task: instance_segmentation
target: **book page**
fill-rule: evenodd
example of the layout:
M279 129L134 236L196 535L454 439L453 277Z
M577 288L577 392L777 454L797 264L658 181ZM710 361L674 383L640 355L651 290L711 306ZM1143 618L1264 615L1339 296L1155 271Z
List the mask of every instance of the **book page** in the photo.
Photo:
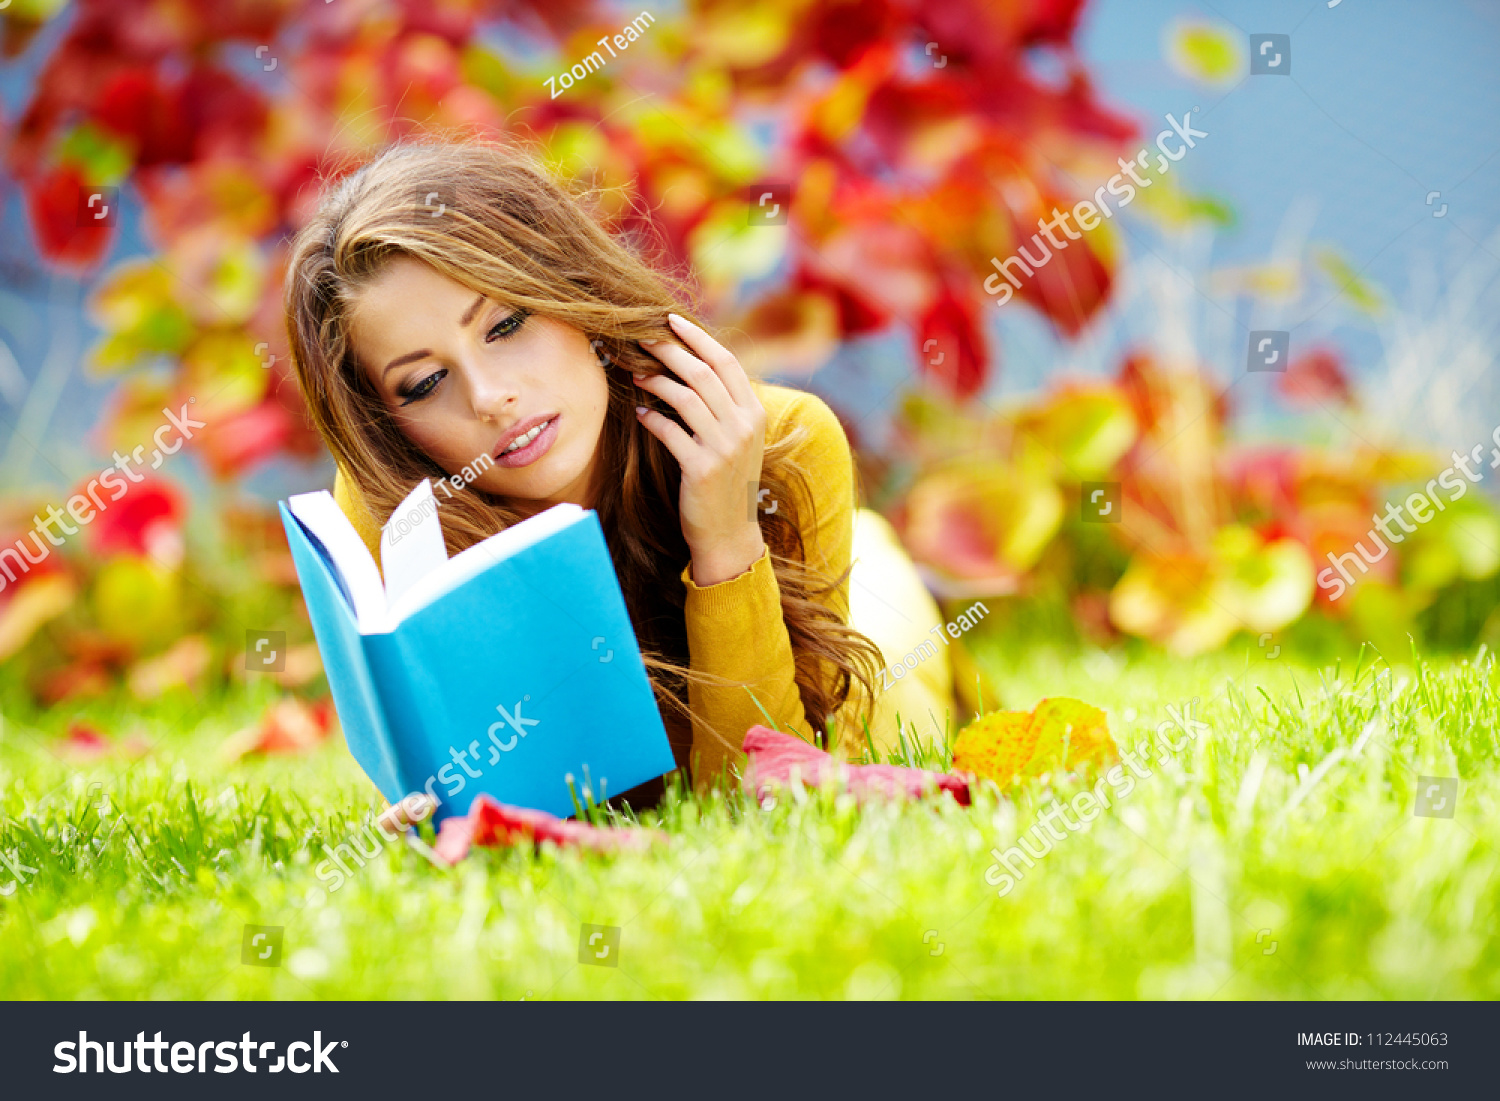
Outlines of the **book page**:
M424 479L393 512L382 530L380 545L381 563L385 581L386 606L393 607L423 578L447 564L448 558L438 514L439 508L429 479Z
M289 497L287 504L296 519L316 538L328 555L350 601L355 619L361 633L375 633L386 629L387 601L380 574L363 541L329 492L322 490Z
M584 518L588 512L574 503L559 503L490 537L450 558L440 567L429 572L391 604L390 613L393 623L398 623L419 608L430 604L486 569Z

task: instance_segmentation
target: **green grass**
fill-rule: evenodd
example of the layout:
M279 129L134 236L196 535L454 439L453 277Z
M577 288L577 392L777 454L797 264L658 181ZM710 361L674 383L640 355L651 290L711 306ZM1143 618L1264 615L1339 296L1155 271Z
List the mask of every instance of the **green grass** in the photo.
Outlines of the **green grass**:
M379 801L337 739L312 758L224 764L216 754L221 738L261 714L271 690L259 684L205 704L184 696L144 706L101 702L80 713L121 738L136 731L155 744L146 757L71 764L51 752L71 714L32 712L0 677L0 848L37 871L0 902L0 988L13 998L807 998L1492 998L1500 996L1500 872L1496 769L1500 685L1490 655L1390 666L1378 659L1316 667L1248 645L1190 662L1132 649L1113 652L998 643L993 635L976 646L1013 706L1029 707L1042 695L1074 695L1106 708L1121 746L1144 743L1172 706L1197 696L1210 731L1151 766L1152 774L1080 832L1067 834L1005 898L985 881L992 847L1007 848L1052 797L1041 782L961 808L949 801L856 808L848 798L817 791L764 810L743 799L674 797L642 820L666 829L671 841L651 853L599 858L555 851L480 851L454 869L438 869L411 847L392 845L332 895L313 872L322 851L360 828ZM1462 777L1455 819L1414 816L1419 774ZM245 924L285 926L282 967L240 965ZM621 927L617 968L578 965L581 923ZM1066 798L1085 781L1059 784Z

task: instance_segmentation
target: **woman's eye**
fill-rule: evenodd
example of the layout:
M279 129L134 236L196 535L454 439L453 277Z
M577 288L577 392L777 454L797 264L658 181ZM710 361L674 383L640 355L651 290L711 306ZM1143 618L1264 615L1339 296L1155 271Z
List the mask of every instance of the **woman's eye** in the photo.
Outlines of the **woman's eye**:
M495 340L508 338L518 331L528 316L528 311L522 310L518 311L496 323L486 334L486 343L490 343Z
M440 380L447 374L447 370L440 370L425 378L415 386L399 393L399 396L405 399L400 403L404 406L423 399L431 394Z

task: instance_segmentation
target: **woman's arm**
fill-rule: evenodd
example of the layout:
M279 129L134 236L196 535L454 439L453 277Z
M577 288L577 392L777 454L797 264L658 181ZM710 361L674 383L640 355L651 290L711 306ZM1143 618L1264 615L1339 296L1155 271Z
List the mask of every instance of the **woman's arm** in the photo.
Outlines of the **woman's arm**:
M727 765L742 765L741 741L749 727L767 722L762 707L779 728L796 728L804 738L812 736L797 687L791 643L781 609L779 587L767 553L763 553L744 573L707 587L694 583L692 563L681 574L686 590L685 620L692 667L738 682L732 687L703 687L689 683L689 702L694 713L693 748L700 784L719 775ZM835 578L848 567L851 553L854 494L853 464L849 443L837 419L825 403L813 394L795 393L768 428L767 438L778 439L795 424L804 424L812 431L791 455L805 473L807 494L789 502L761 501L760 508L785 507L795 510L808 564ZM848 622L848 580L817 599Z

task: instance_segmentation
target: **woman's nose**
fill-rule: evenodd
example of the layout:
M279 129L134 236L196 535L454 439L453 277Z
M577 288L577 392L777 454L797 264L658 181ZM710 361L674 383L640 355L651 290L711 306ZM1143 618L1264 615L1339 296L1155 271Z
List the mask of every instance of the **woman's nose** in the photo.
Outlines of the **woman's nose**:
M503 379L487 377L479 372L471 376L472 381L469 388L471 407L475 418L486 421L497 420L516 402L514 388L506 384Z

